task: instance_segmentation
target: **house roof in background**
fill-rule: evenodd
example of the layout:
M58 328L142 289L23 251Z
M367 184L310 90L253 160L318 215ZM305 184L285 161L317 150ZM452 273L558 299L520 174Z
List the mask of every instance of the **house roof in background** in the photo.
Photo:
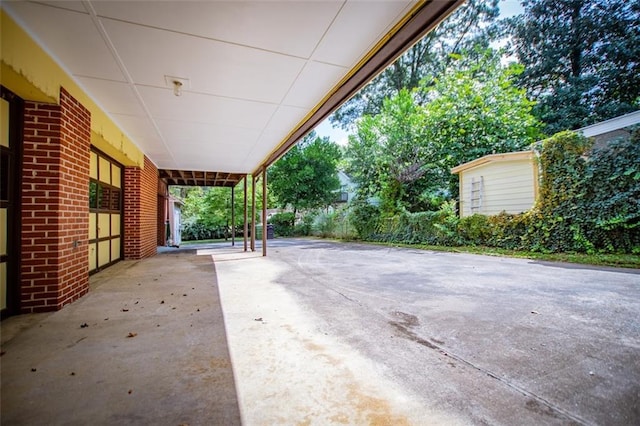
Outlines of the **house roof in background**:
M640 111L636 111L631 113L617 117L588 126L575 130L586 137L593 137L614 131L628 128L629 127L640 124Z

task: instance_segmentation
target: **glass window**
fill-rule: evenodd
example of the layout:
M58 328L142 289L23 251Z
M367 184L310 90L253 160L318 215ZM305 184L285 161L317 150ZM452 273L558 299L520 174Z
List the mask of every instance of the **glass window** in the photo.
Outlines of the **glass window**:
M93 209L97 209L98 186L97 182L93 181L90 181L89 194L89 207Z
M104 210L102 209L109 209L110 199L110 189L101 185L99 185L98 190L98 209Z
M8 200L9 196L8 192L9 168L9 153L4 149L0 149L0 200Z

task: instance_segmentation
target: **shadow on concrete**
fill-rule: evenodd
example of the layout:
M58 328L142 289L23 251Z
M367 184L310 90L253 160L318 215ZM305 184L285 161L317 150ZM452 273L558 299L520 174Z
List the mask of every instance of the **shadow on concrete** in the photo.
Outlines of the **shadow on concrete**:
M91 277L91 291L85 297L53 314L14 317L2 322L2 424L133 424L140 425L177 424L201 425L218 424L233 425L242 424L214 265L211 256L197 256L191 251L161 254L141 261L124 261ZM5 339L5 330L13 332Z
M623 273L640 275L640 269L625 268L619 267L611 267L590 265L569 263L560 262L542 261L532 261L529 263L533 264L544 265L542 266L550 267L566 269L571 270L585 270L602 271Z

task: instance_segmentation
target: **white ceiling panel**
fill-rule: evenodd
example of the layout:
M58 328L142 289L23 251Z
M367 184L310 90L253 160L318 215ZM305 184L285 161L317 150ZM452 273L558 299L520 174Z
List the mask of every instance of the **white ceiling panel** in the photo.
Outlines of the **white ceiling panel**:
M278 132L273 132L265 131L253 148L247 151L244 161L242 164L242 169L251 168L254 163L260 165L261 160L266 157L281 140L283 136Z
M308 109L304 108L282 105L277 110L265 128L265 132L275 132L281 134L288 132L299 122L303 119L308 112Z
M134 90L128 83L84 77L79 77L78 80L85 89L90 93L92 93L95 99L100 102L100 106L109 114L119 114L144 116L145 112L134 92Z
M168 1L157 2L152 10L143 2L130 2L106 1L92 2L99 16L111 18L158 28L164 28L172 31L199 36L304 58L308 58L342 6L342 1L222 1L218 2Z
M186 92L177 98L170 89L163 89L151 87L141 86L138 89L151 114L157 119L163 119L180 120L188 122L215 123L224 124L236 127L241 127L253 129L261 129L265 127L278 105L224 98L205 94Z
M21 21L28 23L28 30L44 47L67 71L74 75L89 76L117 81L126 81L117 63L112 56L100 34L96 30L95 25L88 14L71 11L29 2L2 2L2 7L6 8L19 17Z
M404 0L393 0L389 1L348 1L314 53L312 59L345 67L353 67L397 21L409 10L413 2Z
M282 103L286 105L301 107L309 109L315 106L317 99L321 99L326 95L327 89L334 87L349 70L348 68L311 61L309 61L305 66Z
M113 120L117 122L130 137L135 138L143 137L148 139L159 138L158 133L153 125L152 121L147 116L140 116L121 114L110 114Z
M279 103L292 84L304 65L304 60L288 56L216 41L114 21L105 20L104 25L122 60L127 64L127 68L135 83L160 87L166 86L164 76L168 75L186 78L190 80L192 91L228 97L275 103Z
M189 149L189 145L198 146L205 145L209 147L216 146L239 147L250 146L256 142L260 135L261 131L259 130L204 123L186 123L182 121L166 120L159 120L158 125L164 137L177 142L181 143L180 150Z

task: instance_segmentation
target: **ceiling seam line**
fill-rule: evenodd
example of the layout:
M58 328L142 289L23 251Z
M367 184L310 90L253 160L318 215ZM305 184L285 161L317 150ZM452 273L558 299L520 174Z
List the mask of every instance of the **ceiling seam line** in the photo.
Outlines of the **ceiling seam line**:
M193 34L181 31L145 24L127 21L122 19L96 15L99 19L103 19L137 26L152 29L169 33L176 34L199 39L221 43L227 45L245 48L258 51L287 57L295 59L308 60L305 57L263 48L225 40Z
M311 62L317 62L312 59L313 55L333 25L335 21L342 11L347 1L345 0L340 7L316 44L312 50L308 58L305 59L305 63L296 76L293 80L291 84L286 92L280 100L279 107L283 103L306 68ZM342 69L346 69L348 73L348 67L342 67ZM308 109L308 106L303 108Z

